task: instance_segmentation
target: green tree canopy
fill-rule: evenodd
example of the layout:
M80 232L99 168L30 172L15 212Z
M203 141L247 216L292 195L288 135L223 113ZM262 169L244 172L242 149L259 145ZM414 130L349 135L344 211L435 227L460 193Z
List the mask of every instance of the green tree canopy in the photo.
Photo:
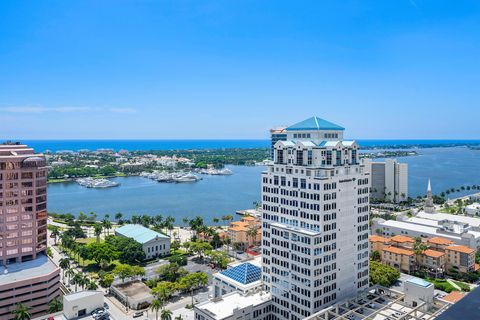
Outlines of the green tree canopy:
M390 286L397 281L400 277L400 272L396 269L376 261L370 261L370 284L379 284L386 287Z

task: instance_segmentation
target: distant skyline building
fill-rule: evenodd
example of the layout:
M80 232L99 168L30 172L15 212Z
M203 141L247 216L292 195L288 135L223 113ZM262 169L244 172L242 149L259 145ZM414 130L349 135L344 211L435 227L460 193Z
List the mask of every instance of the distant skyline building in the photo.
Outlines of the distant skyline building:
M375 199L382 199L396 203L408 200L408 164L399 162L395 159L387 159L383 162L373 161L369 159L362 160L371 175L371 196Z
M343 299L352 297L369 287L369 246L368 241L369 229L369 174L359 162L358 151L359 147L356 142L343 140L344 128L335 124L317 117L313 117L286 128L287 139L278 141L274 145L274 163L268 166L266 171L262 173L263 253L262 273L265 289L272 294L272 310L279 319L299 320L309 316Z
M274 158L274 146L277 141L285 141L287 138L287 134L285 130L286 128L285 126L281 126L270 130L271 138L271 160L275 159Z
M15 144L0 144L0 319L11 319L15 316L11 312L16 309L17 304L21 303L30 308L29 312L35 317L45 313L48 309L48 303L60 294L59 289L59 269L49 259L46 254L47 246L47 174L46 161L43 155L35 154L33 150L25 145Z

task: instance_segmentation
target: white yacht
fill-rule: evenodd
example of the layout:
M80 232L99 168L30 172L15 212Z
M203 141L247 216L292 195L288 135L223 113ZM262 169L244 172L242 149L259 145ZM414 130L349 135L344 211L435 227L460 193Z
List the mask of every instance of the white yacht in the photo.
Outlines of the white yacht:
M89 188L104 188L115 187L121 185L117 182L111 181L103 178L97 179L89 177L85 178L80 178L76 180L77 183L82 186Z

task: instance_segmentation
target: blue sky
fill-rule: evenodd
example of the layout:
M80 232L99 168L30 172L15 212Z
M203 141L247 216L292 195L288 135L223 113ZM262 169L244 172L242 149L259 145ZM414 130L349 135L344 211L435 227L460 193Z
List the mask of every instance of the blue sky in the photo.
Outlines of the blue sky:
M293 123L314 115L333 121L347 128L347 137L369 139L418 138L480 139L480 1L405 0L313 1L220 1L103 1L0 1L0 139L10 139L181 138L267 138L269 127Z

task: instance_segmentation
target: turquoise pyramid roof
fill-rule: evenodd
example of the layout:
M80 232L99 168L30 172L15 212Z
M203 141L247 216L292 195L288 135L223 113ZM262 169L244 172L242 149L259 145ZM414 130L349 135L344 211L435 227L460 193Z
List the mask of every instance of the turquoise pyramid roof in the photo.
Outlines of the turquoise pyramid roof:
M245 285L260 280L261 274L261 268L250 263L244 263L220 272L224 275L236 281Z
M344 128L338 125L315 116L304 120L286 128L287 131L314 130L344 130Z

